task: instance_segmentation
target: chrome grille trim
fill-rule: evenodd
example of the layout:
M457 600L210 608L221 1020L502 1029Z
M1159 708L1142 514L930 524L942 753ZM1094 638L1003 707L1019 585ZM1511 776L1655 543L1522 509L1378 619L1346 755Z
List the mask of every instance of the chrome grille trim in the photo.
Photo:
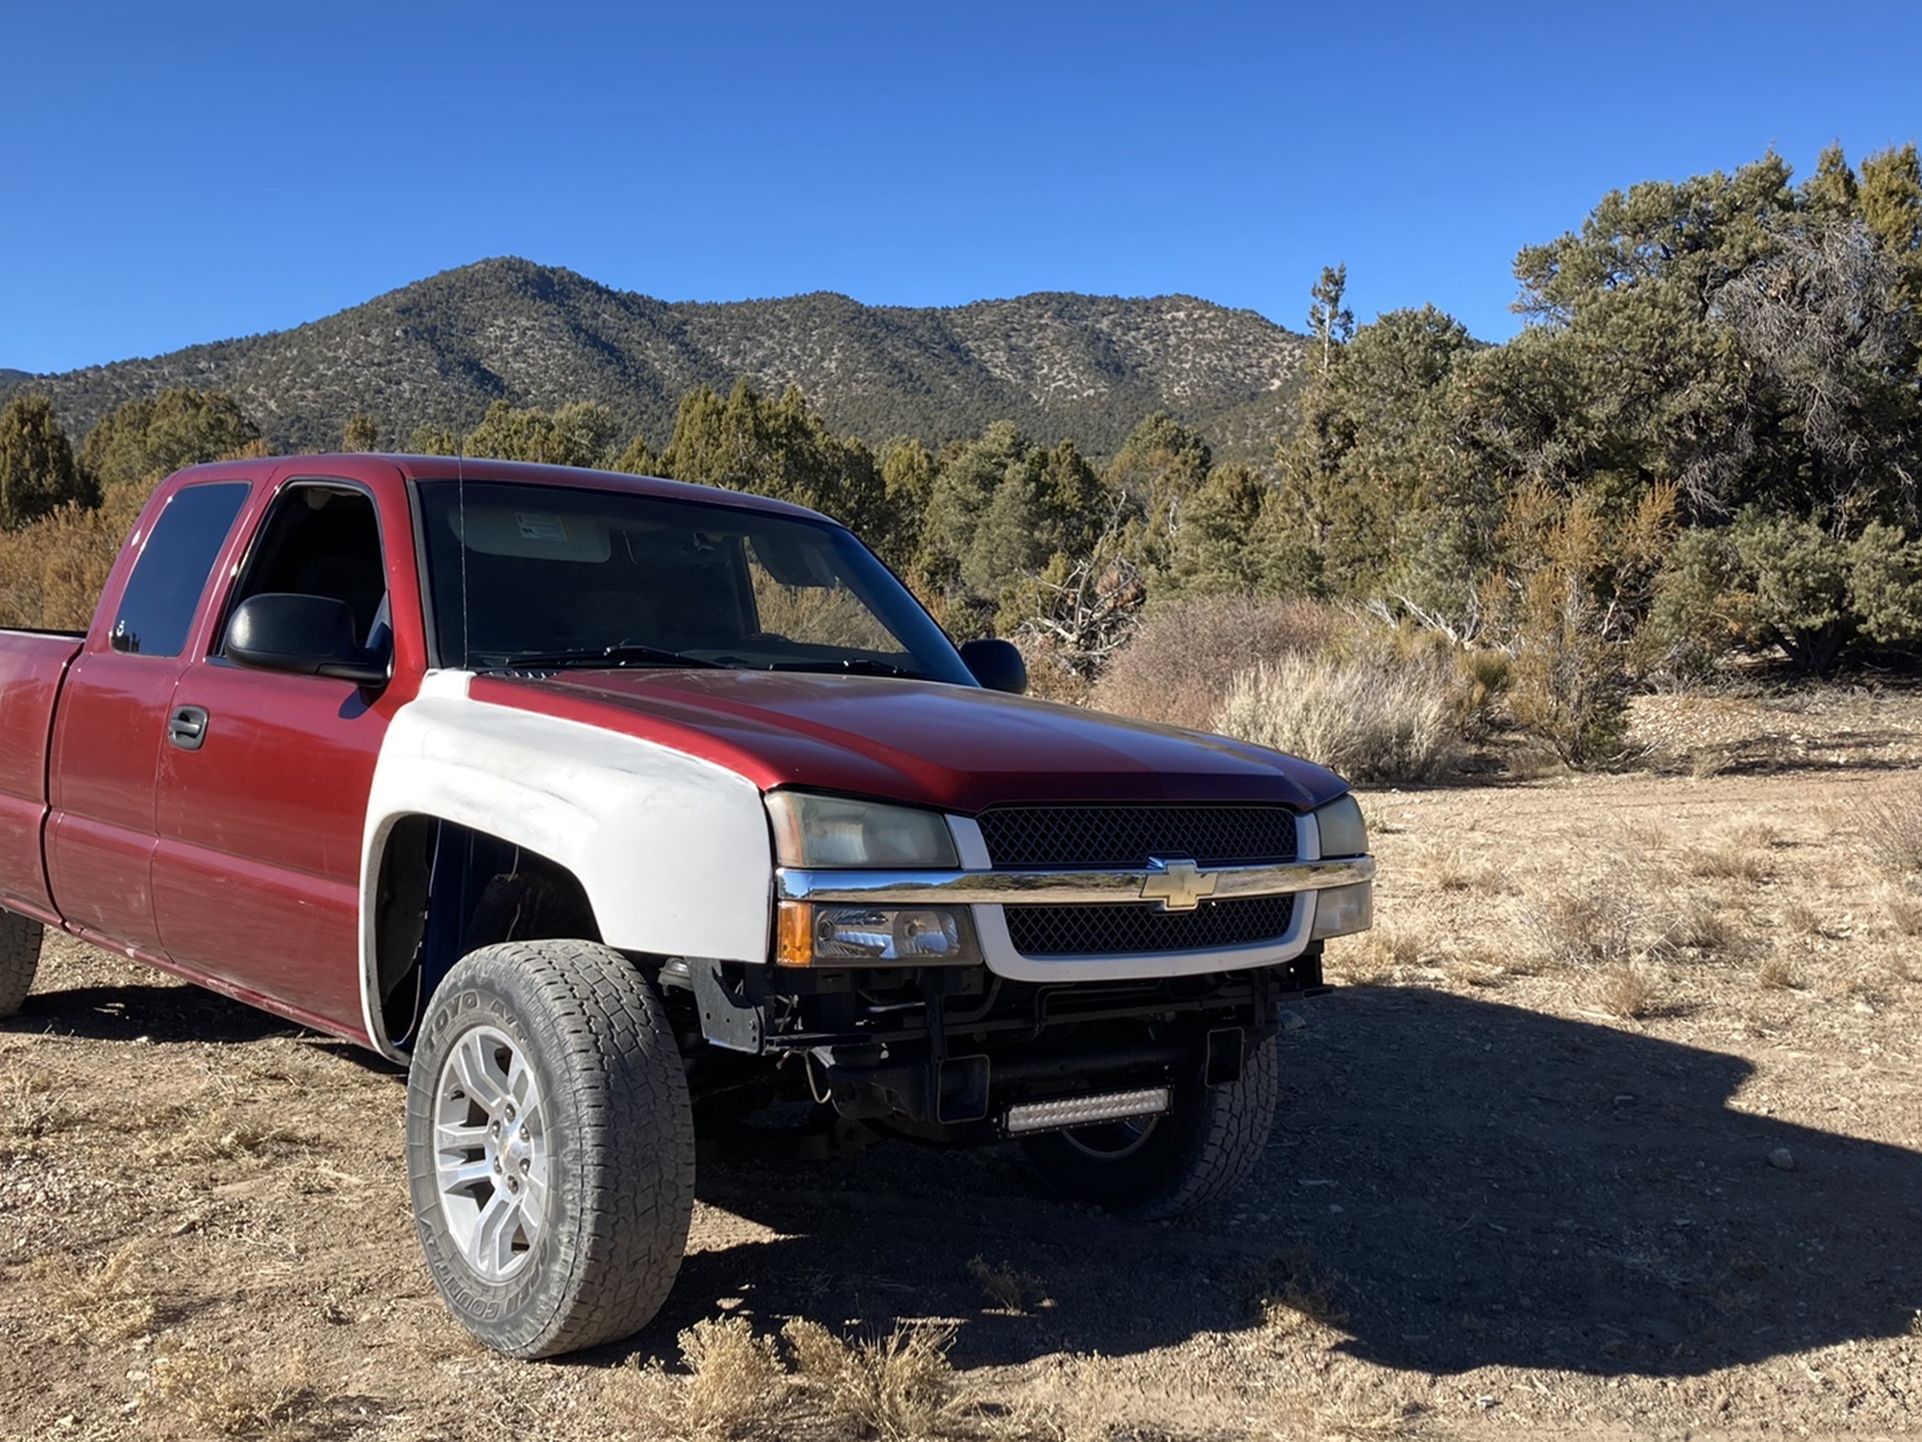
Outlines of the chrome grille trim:
M1143 901L1143 890L1165 874L1154 867L1090 870L845 871L783 867L775 871L778 900L915 905L948 904L1057 904L1090 905ZM1377 867L1373 856L1316 861L1310 860L1201 869L1215 880L1214 900L1302 893L1371 880Z

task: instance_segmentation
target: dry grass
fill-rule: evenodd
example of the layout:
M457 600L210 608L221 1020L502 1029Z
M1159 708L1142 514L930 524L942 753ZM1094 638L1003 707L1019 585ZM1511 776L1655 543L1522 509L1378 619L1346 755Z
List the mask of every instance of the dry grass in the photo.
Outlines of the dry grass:
M1208 728L1225 700L1234 676L1252 663L1324 650L1353 619L1319 603L1220 596L1181 601L1155 610L1106 670L1091 696L1096 709L1161 723L1196 728Z
M236 1437L254 1439L293 1439L311 1434L317 1402L304 1353L286 1352L261 1364L226 1355L202 1352L177 1352L160 1355L152 1363L142 1412L181 1425L170 1430L184 1438Z
M1237 675L1213 723L1218 732L1319 762L1354 780L1397 783L1430 780L1450 771L1460 752L1459 719L1453 702L1451 676L1438 659L1380 651L1348 658L1326 655L1289 656L1255 666Z
M1608 1015L1624 1020L1640 1020L1655 1012L1660 996L1660 988L1656 979L1647 966L1630 962L1607 967L1594 980L1592 994L1596 1005Z
M1922 876L1922 786L1911 785L1886 790L1861 806L1857 816L1866 848L1876 864L1893 876L1903 878Z
M161 1313L160 1301L137 1245L130 1242L93 1265L75 1265L69 1258L42 1258L32 1270L48 1308L47 1337L62 1344L108 1345L151 1333Z
M959 1425L963 1408L955 1390L956 1378L946 1354L956 1334L951 1327L899 1326L889 1336L850 1343L809 1319L793 1319L783 1329L805 1391L838 1425L891 1442L939 1436Z

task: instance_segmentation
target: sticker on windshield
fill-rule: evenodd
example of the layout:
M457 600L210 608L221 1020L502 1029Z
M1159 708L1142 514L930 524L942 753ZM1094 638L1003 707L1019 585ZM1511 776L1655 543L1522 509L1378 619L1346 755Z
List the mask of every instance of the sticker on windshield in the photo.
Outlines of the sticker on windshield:
M560 516L523 513L515 513L521 538L530 541L566 542L568 538L565 522Z

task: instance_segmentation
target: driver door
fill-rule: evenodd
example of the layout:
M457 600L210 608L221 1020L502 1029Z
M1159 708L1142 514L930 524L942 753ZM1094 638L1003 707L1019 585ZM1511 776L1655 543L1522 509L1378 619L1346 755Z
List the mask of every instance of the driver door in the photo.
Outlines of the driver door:
M294 675L238 666L221 654L228 617L250 595L288 593L326 596L348 603L371 646L391 645L388 560L379 505L370 489L360 483L302 478L285 483L274 496L205 653L190 660L175 685L171 715L197 717L199 732L163 744L156 810L158 845L152 868L155 918L166 954L225 989L327 1030L363 1035L359 977L360 870L364 823L375 764L396 700L384 689L326 677Z

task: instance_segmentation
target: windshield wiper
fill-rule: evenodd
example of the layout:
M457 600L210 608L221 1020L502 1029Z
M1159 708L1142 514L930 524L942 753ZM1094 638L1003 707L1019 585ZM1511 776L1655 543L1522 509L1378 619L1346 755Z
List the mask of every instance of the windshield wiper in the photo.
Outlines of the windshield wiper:
M839 673L921 680L929 679L926 674L868 658L850 657L845 658L795 662L771 663L767 669L772 671L834 674Z
M668 650L638 644L622 643L605 647L518 654L497 669L520 668L540 669L618 667L629 665L647 665L710 669L728 669L722 663Z

